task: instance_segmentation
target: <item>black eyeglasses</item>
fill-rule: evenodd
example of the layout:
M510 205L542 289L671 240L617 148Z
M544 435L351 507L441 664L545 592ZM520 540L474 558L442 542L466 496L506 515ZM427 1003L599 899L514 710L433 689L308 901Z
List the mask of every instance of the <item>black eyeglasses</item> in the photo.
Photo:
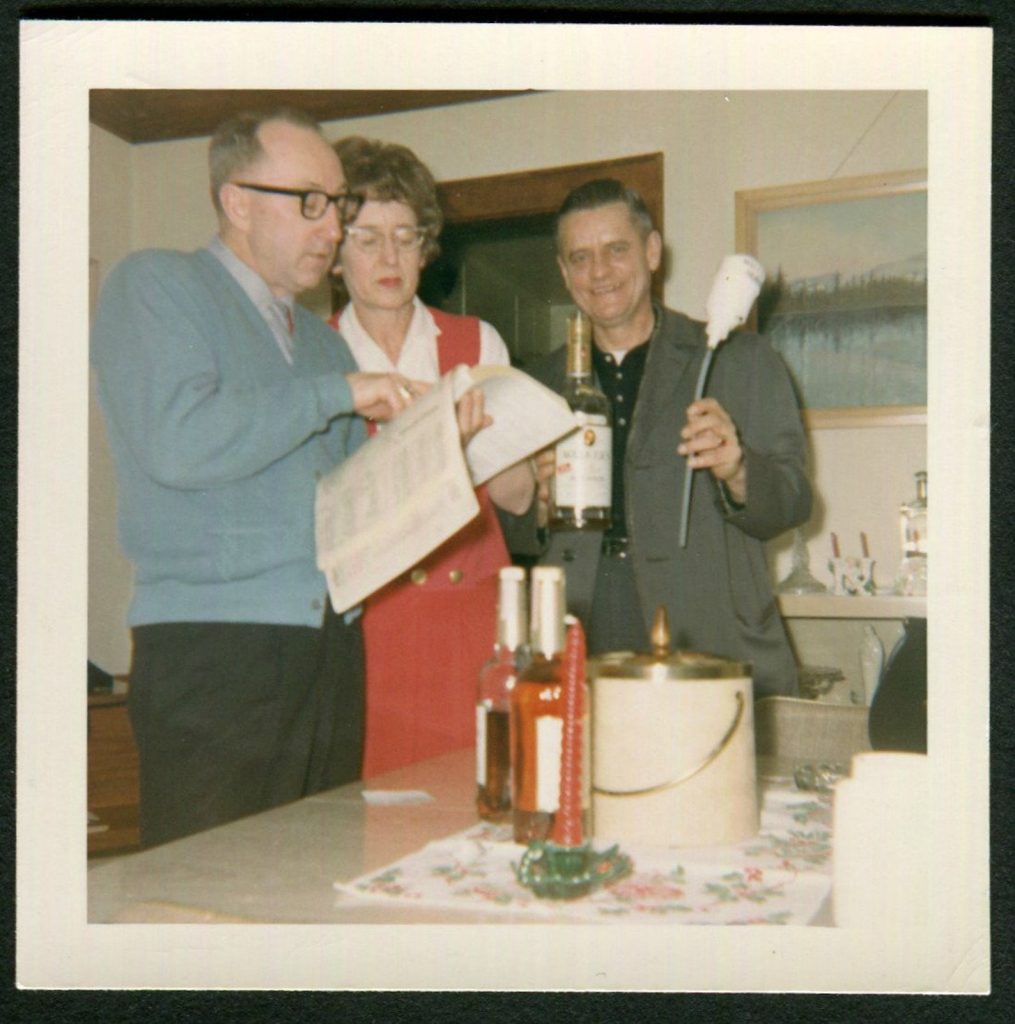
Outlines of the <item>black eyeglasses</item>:
M354 220L363 204L365 196L357 193L345 192L332 195L320 190L308 190L271 186L241 182L233 182L236 186L264 193L297 196L300 200L301 215L308 220L320 220L325 214L330 203L334 203L340 220L344 224Z

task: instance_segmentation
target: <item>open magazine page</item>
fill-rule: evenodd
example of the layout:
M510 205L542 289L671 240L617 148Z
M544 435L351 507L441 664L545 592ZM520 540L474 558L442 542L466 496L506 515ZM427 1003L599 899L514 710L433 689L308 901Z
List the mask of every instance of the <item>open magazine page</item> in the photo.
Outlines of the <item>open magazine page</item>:
M509 466L573 430L576 424L572 412L563 398L534 379L516 369L493 365L472 367L460 366L455 368L456 400L471 386L479 386L484 394L484 408L494 421L494 427L479 432L468 445L465 452L474 484L479 485Z
M473 488L575 429L576 422L565 400L527 375L510 367L461 367L455 368L318 484L316 503L317 564L326 576L333 608L341 613L409 569L465 525L480 510ZM463 454L454 404L473 385L484 390L484 406L494 423L477 433Z
M325 574L333 607L341 613L422 559L477 514L479 507L462 453L454 405L454 383L448 375L380 431L349 458L318 483L316 503L317 564Z

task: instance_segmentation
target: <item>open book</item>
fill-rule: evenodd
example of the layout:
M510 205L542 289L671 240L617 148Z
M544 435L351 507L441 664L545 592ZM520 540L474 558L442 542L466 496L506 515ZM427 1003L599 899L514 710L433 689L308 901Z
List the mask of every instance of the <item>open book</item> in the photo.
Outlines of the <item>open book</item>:
M508 367L459 365L317 484L316 504L317 566L325 573L333 606L338 613L348 609L417 563L465 525L480 509L473 488L575 429L577 421L563 398L522 372ZM478 432L462 451L454 404L472 386L484 392L484 407L494 424Z

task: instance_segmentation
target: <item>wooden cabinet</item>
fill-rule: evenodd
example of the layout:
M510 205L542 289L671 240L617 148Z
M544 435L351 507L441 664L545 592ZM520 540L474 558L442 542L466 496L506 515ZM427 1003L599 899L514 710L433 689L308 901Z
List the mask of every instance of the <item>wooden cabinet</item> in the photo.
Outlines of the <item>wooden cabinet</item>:
M89 818L88 855L128 851L139 848L138 813L139 794L138 758L129 721L125 694L89 695L88 700L88 781L87 785Z

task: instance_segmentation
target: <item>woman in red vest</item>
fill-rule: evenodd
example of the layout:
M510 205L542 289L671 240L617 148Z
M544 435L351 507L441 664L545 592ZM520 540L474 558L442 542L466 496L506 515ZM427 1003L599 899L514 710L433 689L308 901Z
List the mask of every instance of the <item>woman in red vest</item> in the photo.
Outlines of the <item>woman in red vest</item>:
M495 640L497 572L510 562L493 504L519 515L530 506L535 484L527 461L510 468L477 490L481 513L423 561L367 599L364 620L366 651L366 729L363 778L473 744L477 675ZM416 295L422 269L438 252L437 240L443 223L433 176L408 148L352 136L335 143L349 189L367 197L354 222L345 228L334 273L340 274L351 301L328 321L345 338L361 371L396 370L413 380L434 381L458 364L509 364L508 350L494 327L476 318L453 315L425 306Z

